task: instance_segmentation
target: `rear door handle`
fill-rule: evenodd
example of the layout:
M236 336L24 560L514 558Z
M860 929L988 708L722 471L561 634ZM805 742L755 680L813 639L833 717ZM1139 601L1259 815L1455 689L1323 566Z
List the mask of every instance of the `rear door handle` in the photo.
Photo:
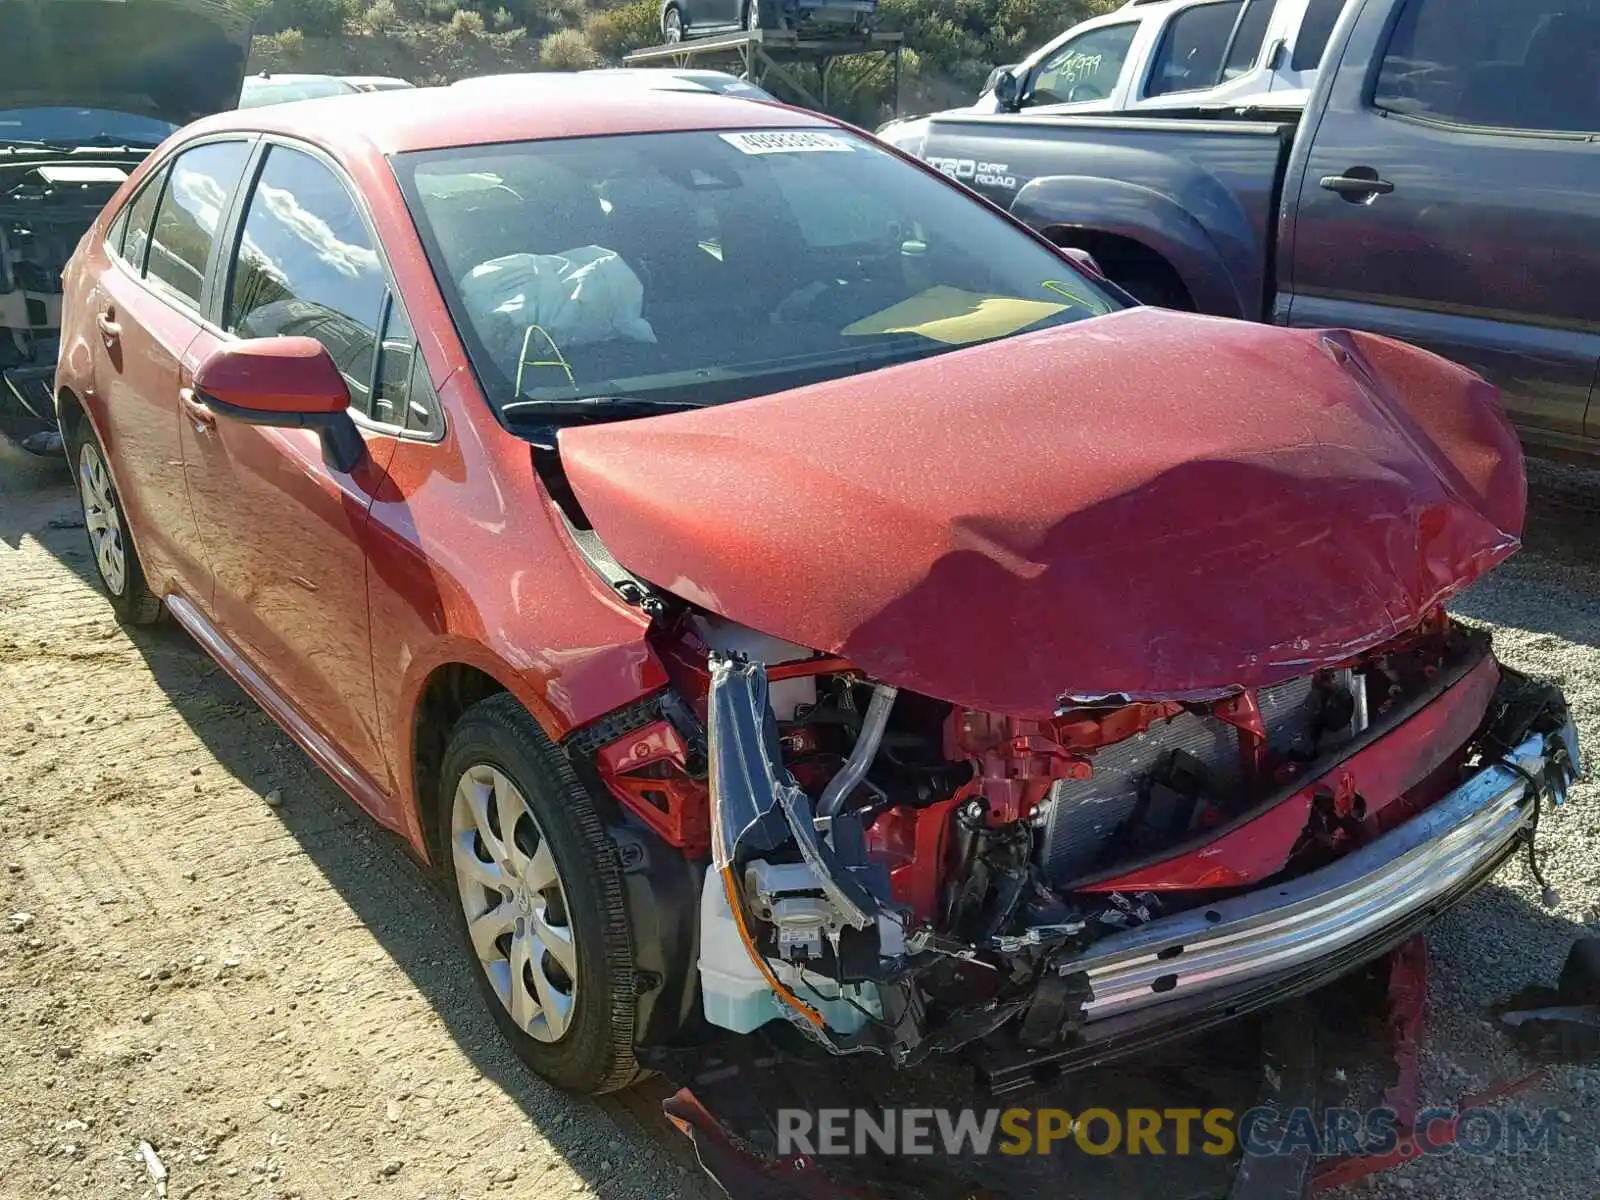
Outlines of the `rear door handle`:
M120 324L114 320L114 311L108 311L97 315L96 320L99 331L107 341L113 341L119 339L122 331Z
M179 393L180 400L186 412L197 428L213 428L217 422L216 414L197 394L192 387L182 387Z
M1393 183L1379 177L1371 168L1352 167L1344 174L1321 177L1320 184L1322 188L1336 193L1347 200L1355 202L1369 202L1378 196L1392 194L1396 188Z

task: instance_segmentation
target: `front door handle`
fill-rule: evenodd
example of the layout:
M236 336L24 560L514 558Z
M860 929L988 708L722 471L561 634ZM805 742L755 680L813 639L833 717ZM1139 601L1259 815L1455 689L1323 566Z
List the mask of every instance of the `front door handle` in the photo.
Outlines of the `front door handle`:
M1321 177L1320 186L1339 195L1348 201L1356 203L1371 203L1377 196L1392 194L1395 189L1394 184L1379 177L1375 170L1365 167L1351 167L1344 174Z
M179 393L180 400L186 412L198 429L215 427L217 420L215 412L201 399L192 387L182 387Z
M114 310L108 310L97 315L96 320L97 326L103 338L108 342L116 341L121 335L121 325L114 320Z

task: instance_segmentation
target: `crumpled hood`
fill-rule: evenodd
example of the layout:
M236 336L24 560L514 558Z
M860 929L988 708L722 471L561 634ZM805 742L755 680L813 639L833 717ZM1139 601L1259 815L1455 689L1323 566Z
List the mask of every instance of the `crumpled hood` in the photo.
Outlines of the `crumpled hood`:
M561 431L560 451L576 496L613 555L636 574L690 601L763 632L848 658L881 680L984 711L1042 718L1065 702L1104 697L1199 699L1297 676L1385 642L1518 548L1526 495L1522 454L1492 387L1471 373L1414 348L1362 333L1296 331L1149 309L1136 309L753 400L700 411Z
M108 109L156 117L179 125L237 106L250 46L252 21L237 4L216 0L0 0L0 41L5 65L0 74L0 110L59 106Z

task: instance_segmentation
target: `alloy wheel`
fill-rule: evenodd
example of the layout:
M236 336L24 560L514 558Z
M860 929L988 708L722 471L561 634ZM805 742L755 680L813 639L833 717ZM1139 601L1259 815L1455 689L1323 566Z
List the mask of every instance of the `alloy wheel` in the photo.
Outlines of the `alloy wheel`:
M127 550L113 485L98 446L91 440L84 443L79 455L78 481L86 528L102 580L113 595L121 596L127 585Z
M504 773L489 765L476 765L464 772L455 790L451 816L451 855L472 947L490 983L515 1025L537 1041L559 1042L571 1024L577 988L578 953L561 876L550 845L520 790Z
M668 9L663 19L663 32L664 42L668 44L675 44L683 41L683 28L681 15L676 8Z

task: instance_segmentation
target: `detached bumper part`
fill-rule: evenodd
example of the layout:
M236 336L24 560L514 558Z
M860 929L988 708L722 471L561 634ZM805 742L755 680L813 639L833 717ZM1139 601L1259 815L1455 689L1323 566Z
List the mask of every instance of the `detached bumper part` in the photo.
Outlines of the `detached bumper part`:
M55 423L52 387L55 371L52 365L19 367L0 371L0 436L35 454L48 455L59 453L63 444Z

